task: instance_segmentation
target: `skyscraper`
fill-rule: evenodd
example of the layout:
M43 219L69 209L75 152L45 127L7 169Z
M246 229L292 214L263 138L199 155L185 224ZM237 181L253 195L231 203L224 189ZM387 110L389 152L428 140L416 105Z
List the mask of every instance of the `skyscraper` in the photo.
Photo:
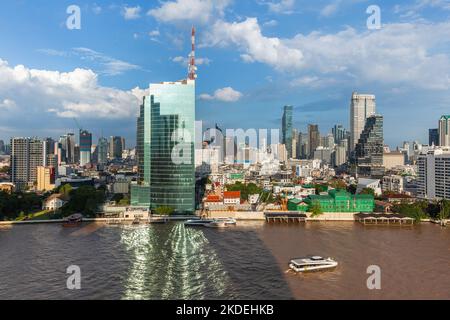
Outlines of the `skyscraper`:
M284 110L282 120L282 144L285 144L287 152L288 158L292 158L292 152L293 128L292 124L293 112L293 106L287 105L289 106L284 106Z
M118 136L111 136L110 140L110 144L109 146L110 148L109 153L109 157L112 159L121 159L122 157L123 146L124 140L122 140L122 137Z
M59 141L61 156L61 161L70 164L72 164L76 162L75 139L75 135L72 133L68 133L60 137Z
M309 141L308 146L309 144L309 152L308 156L309 158L313 158L314 154L314 152L320 144L321 140L319 129L318 125L310 125L312 124L308 125L308 133Z
M437 128L432 128L434 129L429 129L429 146L435 145L433 146L439 146L439 129Z
M150 94L144 98L143 103L140 107L140 115L137 122L137 147L139 174L139 184L132 186L131 197L132 206L148 206L153 210L163 207L170 207L177 213L191 213L195 211L195 165L194 161L195 107L195 80L184 80L176 82L167 82L150 85Z
M444 115L440 118L439 123L439 128L438 126L439 134L439 145L442 146L450 146L450 115Z
M0 155L3 155L5 152L5 145L3 140L0 140Z
M332 133L334 138L334 142L337 144L338 144L342 141L340 140L346 139L346 131L344 127L342 125L338 124L332 128Z
M45 164L46 155L45 152L45 142L35 138L18 138L11 138L11 182L15 184L17 190L24 190L28 187L33 187L37 182L37 167Z
M80 165L83 166L87 165L87 164L91 163L91 156L92 138L92 134L90 133L86 130L80 130L79 135L79 140L80 144L79 148L80 152Z
M374 95L360 94L354 92L352 96L350 108L350 133L349 150L351 154L353 152L363 130L364 130L366 119L376 113L376 103Z
M377 178L382 177L384 173L383 160L384 147L383 124L383 116L379 115L374 115L367 118L365 128L361 134L355 149L355 156L358 173L363 176L369 176Z
M108 153L108 141L106 138L102 137L98 139L97 153L98 151L98 156L97 160L98 164L105 164L107 163Z

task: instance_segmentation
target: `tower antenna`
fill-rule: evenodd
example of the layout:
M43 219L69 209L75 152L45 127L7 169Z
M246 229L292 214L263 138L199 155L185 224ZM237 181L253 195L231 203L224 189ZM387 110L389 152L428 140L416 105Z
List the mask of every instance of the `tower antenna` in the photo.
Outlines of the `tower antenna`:
M192 48L189 57L188 80L195 80L197 77L197 73L196 75L197 68L195 64L195 39L196 31L195 26L192 27L191 40Z

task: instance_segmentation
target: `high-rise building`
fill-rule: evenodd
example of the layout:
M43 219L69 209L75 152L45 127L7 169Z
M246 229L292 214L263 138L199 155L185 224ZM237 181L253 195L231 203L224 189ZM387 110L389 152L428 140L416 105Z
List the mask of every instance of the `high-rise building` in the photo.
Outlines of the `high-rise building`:
M50 191L54 189L55 187L55 169L54 167L46 166L38 166L37 169L37 186L36 190L41 192Z
M140 115L137 122L137 145L139 180L138 185L132 185L131 194L131 205L136 206L148 206L153 210L163 207L171 207L177 214L191 213L195 211L195 165L194 161L195 109L195 80L184 80L175 82L167 82L156 84L151 84L149 96L145 97L143 103L140 107Z
M5 145L3 140L0 140L0 155L3 155L5 152Z
M124 140L119 136L111 136L110 140L109 149L110 147L109 154L110 159L121 159L122 157L123 148Z
M309 139L308 134L300 132L298 136L298 143L297 152L299 156L300 159L307 159L309 156Z
M79 144L80 156L80 165L82 166L86 166L86 165L91 163L91 156L92 138L92 134L90 133L86 130L80 130L79 134L79 138L80 146Z
M419 155L417 161L418 173L417 177L418 197L431 200L436 199L450 199L450 187L448 183L450 180L450 153L448 148L445 150L440 148L438 149L429 151L425 154Z
M361 134L365 127L366 119L376 113L376 101L374 95L360 94L354 92L352 95L350 109L350 133L349 150L351 154L353 152L359 139Z
M284 110L282 120L282 144L285 144L287 152L288 158L292 158L293 135L293 127L292 123L293 117L293 106L288 105L290 106L284 106Z
M60 137L59 141L61 157L61 162L66 162L64 163L71 164L76 163L75 139L75 135L73 133L69 133Z
M429 146L435 145L433 146L439 146L439 129L437 128L432 128L434 129L429 129Z
M374 115L367 118L365 128L361 134L355 149L355 157L358 175L374 177L382 177L384 174L383 158L384 148L383 123L383 117L380 115Z
M106 138L102 137L100 139L99 137L97 148L98 155L97 156L97 160L98 164L102 164L103 165L107 163L108 157L108 141Z
M340 140L346 139L347 132L345 128L342 125L338 124L332 128L332 133L334 138L334 142L337 144L338 144L342 141Z
M348 147L348 140L346 139L342 139L338 145L336 146L334 156L334 167L338 167L346 163L348 159L347 155Z
M450 146L450 115L444 115L440 118L439 123L438 131L439 129L439 145L442 146Z
M11 182L15 184L17 190L24 190L28 187L34 187L37 181L37 167L45 164L46 155L45 152L45 142L35 138L18 138L11 138Z
M320 144L321 143L321 139L318 125L310 125L312 124L308 125L309 148L308 156L309 158L313 158L314 154L314 152Z

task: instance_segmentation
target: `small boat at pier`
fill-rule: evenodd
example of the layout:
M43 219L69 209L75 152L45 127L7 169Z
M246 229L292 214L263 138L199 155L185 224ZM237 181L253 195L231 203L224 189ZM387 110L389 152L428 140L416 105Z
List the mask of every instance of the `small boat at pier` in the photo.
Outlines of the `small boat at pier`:
M185 226L206 226L213 222L214 222L214 220L204 219L191 219L193 220L188 220L185 222L184 223Z
M337 267L338 263L331 258L324 258L320 256L310 256L308 257L304 257L300 258L292 259L289 264L289 268L296 272L308 272L326 270L332 269Z
M233 218L218 218L214 219L214 221L220 222L224 222L227 225L235 225L237 224L237 220Z
M64 218L62 226L65 227L76 227L82 224L83 216L80 214L74 214Z

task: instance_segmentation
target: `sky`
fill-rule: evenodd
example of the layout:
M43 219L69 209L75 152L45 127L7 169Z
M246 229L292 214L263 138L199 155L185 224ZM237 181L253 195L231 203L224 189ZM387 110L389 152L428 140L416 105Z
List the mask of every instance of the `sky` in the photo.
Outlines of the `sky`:
M1 3L0 20L0 139L7 140L12 136L58 137L67 132L76 132L79 126L92 132L94 141L101 136L121 135L127 139L129 148L135 144L136 118L140 101L150 83L179 80L187 77L187 58L190 51L190 31L193 24L197 29L197 58L198 68L196 118L204 122L205 129L218 123L221 128L239 129L281 128L282 106L294 105L294 127L305 133L307 124L318 124L322 135L327 134L336 123L349 127L349 106L352 92L376 94L378 112L384 116L385 142L393 148L405 141L428 142L428 129L437 127L439 116L450 113L450 0L412 0L408 1L364 0L187 0L147 1L18 0ZM380 8L380 28L368 28L368 22L373 12L366 13L371 4ZM79 22L72 17L71 4L80 8L79 29L67 28Z

